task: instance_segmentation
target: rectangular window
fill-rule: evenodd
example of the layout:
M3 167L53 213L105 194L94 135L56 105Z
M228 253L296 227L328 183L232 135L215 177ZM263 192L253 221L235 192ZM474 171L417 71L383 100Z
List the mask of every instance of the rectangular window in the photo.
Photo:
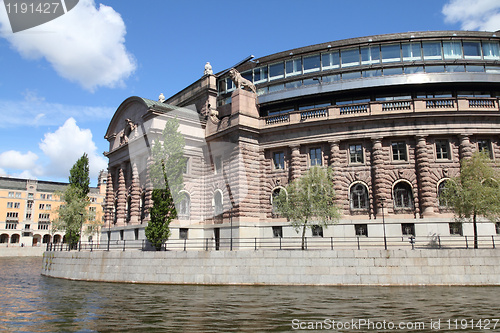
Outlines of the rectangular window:
M393 45L385 45L381 46L382 60L383 63L393 62L397 62L401 61L401 53L400 46L399 44L395 44Z
M139 228L135 228L134 231L134 239L137 240L139 239Z
M45 209L47 210L51 210L51 204L46 204Z
M296 59L290 60L285 62L286 75L287 77L290 76L302 74L302 63L301 58Z
M342 75L342 79L344 80L357 79L361 78L361 72L359 71L355 71L357 72L351 72L343 73Z
M220 156L215 156L214 159L214 170L215 174L218 174L222 172L222 157Z
M350 163L362 163L364 162L363 155L363 149L361 144L355 144L349 146Z
M323 70L339 68L340 66L340 60L339 53L337 52L334 52L330 53L325 53L321 55L322 67Z
M484 152L491 156L491 144L490 140L484 139L479 139L478 142L478 149L480 152Z
M424 71L424 70L423 66L409 66L411 67L406 67L405 66L404 71L406 74L410 74L423 73Z
M19 208L20 207L20 203L19 202L15 202L17 203L14 203L14 208Z
M288 89L298 88L298 87L302 86L302 81L298 80L300 81L294 81L285 83L285 88Z
M267 81L268 74L268 70L267 66L263 66L265 67L255 68L254 71L254 77L255 83Z
M402 44L401 46L401 50L403 54L403 61L407 61L422 60L422 53L420 47L420 43L408 43L406 44Z
M273 161L274 169L278 170L282 170L285 168L284 157L284 152L274 152L273 155Z
M276 238L281 238L283 237L283 233L282 226L274 226L272 227L273 233L273 237Z
M18 212L7 212L7 216L5 217L12 219L17 219L18 217Z
M356 236L359 236L368 237L368 231L367 224L356 224L354 225L355 229Z
M495 224L496 234L500 234L500 222L496 222Z
M446 140L437 140L435 141L436 153L436 158L439 159L444 159L449 160L451 156L450 157L450 153L449 142Z
M6 223L6 229L17 229L17 223Z
M13 208L13 202L7 202L7 208Z
M438 60L442 59L441 44L440 42L423 42L422 45L424 60Z
M364 47L360 49L361 57L361 64L372 64L379 63L380 61L380 50L378 46L376 47Z
M304 73L319 71L321 63L319 54L311 56L303 57L303 61Z
M269 65L269 79L272 80L279 79L284 77L284 63L282 62L278 63L277 63Z
M500 58L500 50L499 43L497 42L483 42L482 46L484 59L493 60L499 60Z
M32 209L33 203L32 201L29 201L27 205L28 210L29 209Z
M34 194L32 193L28 193L28 199L33 199L34 198Z
M463 46L464 58L467 59L481 59L481 46L480 42L463 42Z
M45 208L45 204L39 204L39 209L42 210Z
M403 74L403 68L401 67L395 67L393 68L384 68L383 71L384 76L395 75L399 75Z
M312 225L312 236L317 237L323 237L323 230L322 226L316 225Z
M188 239L188 228L180 228L179 231L179 239L184 239L182 240Z
M425 67L425 72L428 73L441 73L445 72L445 66L443 65L435 65L431 66L427 65Z
M46 199L46 194L40 194L40 199Z
M52 200L52 194L47 194L47 200Z
M120 236L120 240L124 240L124 230L120 230L119 234Z
M8 192L8 197L14 197L14 192Z
M26 216L26 220L31 220L32 213L31 215L31 213L27 213Z
M393 161L407 161L407 157L406 144L405 142L393 142L391 146L392 146Z
M185 175L189 174L190 170L190 158L185 158L185 162L183 168L183 174Z
M359 54L359 50L360 49L357 48L353 49L341 50L341 59L342 67L346 67L357 66L360 64Z
M401 223L402 233L404 235L411 236L415 236L415 224L413 223L403 223L402 225Z
M451 222L453 223L449 223L449 227L450 235L458 235L463 236L462 223L458 222Z
M374 69L372 70L366 70L362 71L362 76L366 78L367 77L374 77L381 76L382 74L382 70L380 69Z
M457 59L462 58L462 47L460 42L454 41L452 42L443 42L443 51L444 59Z
M30 228L30 224L25 224L25 230L29 230Z
M15 195L16 198L21 198L21 192L16 192Z
M322 78L323 82L335 82L340 81L340 74L335 74L333 75L323 76Z
M455 72L465 72L465 68L464 65L446 65L446 72L454 73Z
M310 162L310 166L321 166L322 164L322 153L321 148L311 148L309 152Z

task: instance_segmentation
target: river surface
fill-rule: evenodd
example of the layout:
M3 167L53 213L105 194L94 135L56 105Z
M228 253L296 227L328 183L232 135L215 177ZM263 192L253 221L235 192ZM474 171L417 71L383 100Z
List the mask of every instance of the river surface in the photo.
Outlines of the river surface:
M0 332L269 332L308 331L303 329L312 328L335 332L388 332L396 330L408 332L481 332L500 331L500 324L494 320L500 318L500 287L323 287L301 286L215 286L151 285L83 282L41 277L42 258L0 258Z

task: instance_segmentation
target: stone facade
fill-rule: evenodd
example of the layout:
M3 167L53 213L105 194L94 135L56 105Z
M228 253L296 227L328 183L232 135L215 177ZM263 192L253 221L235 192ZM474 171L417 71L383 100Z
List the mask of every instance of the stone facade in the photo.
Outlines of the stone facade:
M188 87L162 102L132 97L123 102L112 119L105 137L110 141L107 199L106 222L115 239L131 239L131 229L144 228L147 222L152 188L147 173L148 154L154 138L161 132L165 117L177 117L186 140L185 154L189 159L183 192L188 201L188 213L172 224L173 237L186 237L221 238L228 236L229 232L242 238L275 236L271 227L285 227L289 224L272 210L272 195L315 165L333 168L336 202L344 213L340 223L325 232L324 236L382 236L381 218L388 220L388 235L393 237L409 235L403 228L410 228L415 236L450 235L453 216L438 200L440 184L459 173L460 160L471 157L474 151L488 149L493 160L500 158L500 67L494 72L495 61L485 56L474 63L484 69L482 73L467 73L471 60L463 59L448 61L446 55L441 56L442 73L430 72L435 63L421 56L419 61L407 64L403 54L399 62L388 64L383 61L371 64L369 69L378 68L382 72L401 68L401 75L368 77L362 61L354 67L326 67L322 59L357 47L361 55L367 46L360 38L312 46L276 54L238 65L243 77L255 83L258 93L233 88L227 71L215 74L208 73ZM421 33L410 36L424 48L428 37L445 44L451 38L461 42L481 39L498 47L498 38L490 33L455 32ZM369 41L383 52L385 44L398 45L404 54L409 34L375 36ZM498 230L494 224L484 222L480 228L480 235L494 235ZM303 66L299 74L287 76L290 58ZM316 57L322 61L317 70L306 69ZM463 72L445 71L451 64L463 66ZM409 74L416 62L427 71ZM352 73L360 75L355 79L349 78Z

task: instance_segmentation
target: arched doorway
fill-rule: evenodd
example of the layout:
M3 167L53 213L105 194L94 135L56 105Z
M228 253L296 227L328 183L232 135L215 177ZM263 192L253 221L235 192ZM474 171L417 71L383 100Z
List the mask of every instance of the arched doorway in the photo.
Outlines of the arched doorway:
M41 241L42 238L40 234L35 234L34 236L33 234L33 239L32 244L33 246L37 246Z
M1 234L0 237L0 243L8 243L9 239L9 235L7 234Z
M60 243L61 241L61 235L54 235L53 239L53 243L56 244Z
M49 234L45 234L43 237L42 243L47 244L45 243L50 243L51 239L51 236Z
M13 234L11 237L11 242L9 243L19 243L20 241L20 235L18 234Z

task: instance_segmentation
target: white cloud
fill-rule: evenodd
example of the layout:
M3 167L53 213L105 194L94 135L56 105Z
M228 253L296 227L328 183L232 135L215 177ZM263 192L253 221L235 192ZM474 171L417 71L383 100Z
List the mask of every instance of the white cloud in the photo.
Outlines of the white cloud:
M36 166L36 162L38 158L37 154L33 153L34 152L29 151L25 154L18 151L13 150L9 150L4 152L0 154L0 168L23 170L24 169L34 169Z
M125 41L126 27L120 15L111 7L100 4L97 9L94 0L80 0L77 6L66 14L56 19L39 26L20 32L12 33L3 2L0 0L0 35L8 40L14 49L27 59L34 59L45 58L60 76L74 82L79 83L85 90L94 91L98 86L114 87L123 85L125 80L136 70L135 58L126 50Z
M495 31L500 30L500 1L496 0L452 0L443 6L442 12L445 17L445 22L450 23L461 23L461 29L468 30L476 30Z
M67 177L71 168L78 159L86 152L89 158L90 179L96 179L100 170L108 168L106 159L97 152L97 148L92 138L92 132L88 129L80 129L77 125L75 119L69 118L65 123L54 132L45 134L44 138L39 146L42 151L50 160L49 165L46 166L44 174L62 177Z
M0 168L0 176L7 176L8 175L6 171L4 169Z
M45 102L41 97L37 97L39 101L35 104L31 101L0 100L0 113L2 116L2 122L0 122L0 128L10 128L18 126L54 126L62 123L69 117L74 118L80 122L104 120L107 121L111 118L115 110L114 108L102 107L96 107L76 105L69 105ZM34 97L31 95L25 99L33 99Z

